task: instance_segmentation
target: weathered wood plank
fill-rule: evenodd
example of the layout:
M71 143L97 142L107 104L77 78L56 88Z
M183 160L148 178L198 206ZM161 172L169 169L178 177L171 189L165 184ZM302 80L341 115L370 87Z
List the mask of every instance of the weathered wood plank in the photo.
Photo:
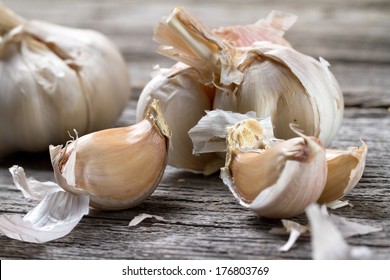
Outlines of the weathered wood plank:
M291 251L282 253L277 250L286 240L287 236L270 234L269 230L273 227L280 227L280 221L260 218L241 207L216 175L208 177L193 174L168 167L162 182L154 194L144 203L133 209L116 212L108 212L92 211L89 216L85 217L72 233L62 239L42 245L22 243L0 236L0 259L106 259L276 259L310 259L310 239L304 236ZM390 259L390 198L387 193L390 182L389 168L390 142L387 128L390 124L390 114L380 118L370 117L372 110L387 111L383 109L366 109L352 108L346 110L346 117L338 137L332 144L336 147L345 147L359 144L359 136L366 140L369 150L366 169L361 181L351 194L346 197L354 206L331 211L357 222L383 227L384 231L364 236L347 239L352 244L369 246L379 259ZM48 154L22 155L0 160L0 196L2 200L0 207L0 213L26 213L34 204L30 202L26 203L19 192L14 189L11 178L6 168L15 163L24 166L28 175L32 175L38 180L54 180L48 159ZM128 222L139 213L146 213L164 216L167 222L147 220L136 227L128 228ZM299 215L295 220L305 222L305 215ZM129 110L133 111L135 104L130 103Z
M282 0L270 1L245 0L239 2L232 0L211 2L204 0L187 0L180 3L210 27L250 23L264 16L273 8L298 14L299 20L286 36L298 50L316 57L322 56L331 62L333 71L345 94L346 111L342 127L332 146L340 148L359 145L359 138L364 138L369 148L366 169L357 187L346 198L355 206L338 209L331 212L361 223L383 227L384 231L359 237L349 238L348 242L355 245L366 245L372 249L376 258L390 260L390 198L389 194L390 178L390 113L387 109L390 105L390 23L387 18L390 13L390 2L377 0L286 1ZM104 212L92 210L67 237L45 244L27 244L0 236L0 259L306 259L310 258L310 237L302 237L290 252L279 252L278 248L287 240L287 235L269 234L270 228L282 226L280 221L260 218L238 204L216 174L206 177L168 167L161 183L154 194L142 204L135 208L116 212ZM49 1L3 0L4 3L26 17L44 20L75 27L92 28L104 33L117 44L127 60L133 84L133 96L117 123L118 126L133 124L135 120L135 109L138 96L143 87L149 80L153 64L159 64L166 68L172 65L171 61L155 53L157 44L152 41L153 28L163 15L167 15L178 2L171 0L165 1L109 0L95 1L91 0ZM26 201L13 185L8 168L14 164L23 165L27 174L39 180L54 180L48 153L35 154L20 154L0 159L0 214L7 213L24 214L35 205L33 201ZM129 221L141 212L163 216L167 221L146 220L136 227L128 227ZM294 219L305 224L305 215L300 215Z

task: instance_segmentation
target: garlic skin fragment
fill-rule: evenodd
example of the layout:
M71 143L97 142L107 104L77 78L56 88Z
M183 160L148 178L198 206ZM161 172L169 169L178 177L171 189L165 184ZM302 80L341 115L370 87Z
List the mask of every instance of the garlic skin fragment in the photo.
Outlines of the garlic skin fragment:
M327 181L323 192L318 201L319 204L323 204L332 202L341 198L348 194L357 184L361 178L364 171L368 147L362 140L360 147L350 147L345 150L337 150L327 149L326 153L328 172Z
M10 238L31 243L43 243L64 237L74 229L83 217L89 213L89 198L85 195L75 195L62 191L58 191L47 195L37 206L32 209L23 217L17 214L0 215L0 235L3 234Z
M308 205L318 200L325 186L327 171L325 156L325 150L318 140L312 137L308 137L298 132L299 137L276 143L270 147L260 145L258 150L240 150L241 143L247 143L248 137L240 133L235 133L235 129L246 126L245 123L240 123L228 131L228 152L225 167L221 169L221 178L242 205L252 210L262 217L273 218L286 218L295 216L302 213ZM252 142L258 142L255 136ZM244 137L245 141L239 140Z
M119 51L107 37L95 31L70 28L40 21L24 19L16 15L5 7L0 4L0 82L1 86L0 95L0 155L8 154L17 151L37 152L46 150L50 144L56 144L65 143L68 138L67 132L76 129L81 135L94 131L112 127L126 105L131 93L127 66Z
M188 135L188 131L195 126L199 119L207 113L205 111L211 109L211 100L214 90L199 83L197 79L198 75L194 69L182 64L178 64L166 72L162 72L155 76L146 86L143 90L138 101L136 115L138 121L144 118L147 109L154 98L160 101L161 112L172 131L172 136L168 159L168 164L175 167L205 174L211 174L218 170L224 161L215 155L207 154L197 156L192 154L192 141Z
M335 260L358 259L373 259L372 251L368 247L362 246L350 246L345 240L342 233L332 221L327 213L325 208L313 203L314 204L309 205L305 211L310 223L311 231L312 259L317 260Z
M76 139L64 147L60 146L50 146L50 154L57 183L65 190L74 194L86 194L90 196L90 205L95 208L107 210L120 210L135 206L151 195L159 183L166 167L169 142L171 132L160 112L158 101L154 101L149 108L144 120L134 125L128 127L114 128L91 133Z
M220 37L231 42L236 47L246 47L251 45L257 41L268 41L280 45L291 46L289 42L283 37L285 33L297 20L297 16L292 14L274 10L269 13L265 19L259 19L256 23L242 26L238 25L236 26L222 27L212 31Z

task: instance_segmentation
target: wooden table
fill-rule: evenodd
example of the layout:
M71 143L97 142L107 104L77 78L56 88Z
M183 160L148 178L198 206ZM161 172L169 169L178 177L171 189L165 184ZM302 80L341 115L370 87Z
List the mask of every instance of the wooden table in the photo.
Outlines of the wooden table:
M357 187L346 197L354 206L330 211L356 222L382 227L384 231L347 239L350 245L365 245L372 249L376 258L390 260L390 111L390 1L350 0L310 1L300 0L252 1L222 1L188 0L179 2L208 26L214 28L225 25L244 24L254 22L274 9L290 12L299 16L299 20L287 34L287 38L297 50L315 57L322 56L329 61L345 95L346 107L344 120L340 132L332 145L339 148L359 145L359 137L364 138L369 148L365 172ZM271 220L260 218L239 205L217 175L208 177L193 174L168 167L161 183L153 195L141 205L133 209L116 212L101 212L92 210L68 236L55 241L43 244L28 244L0 236L0 259L311 259L310 237L302 237L289 252L277 251L287 239L287 235L270 234L269 229L282 226L280 220ZM155 53L157 44L152 41L153 27L176 6L178 1L74 0L60 1L38 0L2 0L5 4L23 16L81 28L90 28L103 32L117 44L128 62L129 73L132 80L133 94L124 113L118 121L118 125L134 124L135 120L135 107L140 92L149 79L153 65L157 64L168 68L173 62ZM0 160L0 213L26 213L34 204L26 201L13 185L8 168L16 164L24 167L28 176L41 180L54 180L48 153L34 155L20 154ZM164 217L166 221L146 220L136 227L128 227L129 221L140 213L156 214ZM294 218L299 222L306 223L305 214Z

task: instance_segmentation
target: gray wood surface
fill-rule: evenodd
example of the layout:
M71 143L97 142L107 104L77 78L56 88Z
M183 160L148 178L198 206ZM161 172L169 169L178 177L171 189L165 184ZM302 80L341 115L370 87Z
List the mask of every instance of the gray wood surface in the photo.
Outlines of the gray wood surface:
M176 6L181 4L210 27L254 22L274 9L290 12L299 16L298 21L286 36L296 49L314 57L322 56L332 64L332 70L344 91L346 104L345 117L340 131L332 146L339 148L359 145L359 137L365 140L369 148L365 172L357 187L346 197L354 206L330 211L351 220L365 224L383 227L383 231L363 236L354 237L347 240L351 245L365 245L373 250L376 259L390 259L390 92L390 1L371 0L322 1L288 0L264 1L247 0L241 1L176 1L74 0L60 1L38 0L2 0L6 5L25 17L44 20L69 26L94 29L103 32L117 44L127 60L134 93L117 125L126 125L135 123L135 107L140 92L149 79L153 65L170 66L173 62L155 53L157 44L152 41L153 27ZM28 244L0 236L0 259L311 259L310 237L302 237L289 252L281 252L277 250L287 239L287 235L278 235L269 233L270 228L282 226L280 220L271 220L258 217L238 204L217 175L206 177L168 167L161 183L153 195L137 208L116 212L104 212L92 210L68 236L45 244ZM20 154L0 159L0 213L25 213L35 204L25 201L20 192L14 189L8 167L17 164L24 167L28 176L41 180L54 180L48 153L36 154ZM140 213L156 214L164 217L167 221L146 220L136 227L128 227L129 221ZM293 220L306 223L306 215L300 215Z

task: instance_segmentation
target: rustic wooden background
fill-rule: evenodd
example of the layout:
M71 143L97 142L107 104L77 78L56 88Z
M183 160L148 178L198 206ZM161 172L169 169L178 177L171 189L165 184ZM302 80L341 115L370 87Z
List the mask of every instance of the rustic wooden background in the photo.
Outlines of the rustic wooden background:
M244 24L254 22L274 9L290 12L299 16L298 21L286 36L297 50L315 57L321 56L329 61L345 95L346 107L345 116L341 130L333 145L338 148L359 145L359 138L363 137L369 148L366 168L361 183L346 197L354 206L330 211L360 223L383 227L384 231L346 240L352 245L365 245L372 249L376 258L390 260L390 111L390 1L382 0L306 0L279 0L271 1L241 0L210 1L136 0L71 0L63 1L41 0L3 0L2 2L23 16L80 28L90 28L103 32L118 45L128 63L129 74L132 80L133 94L126 110L118 121L118 125L134 124L135 120L135 106L140 92L149 79L153 65L170 66L173 62L155 53L157 44L152 41L153 28L163 15L168 15L175 6L182 5L210 27L214 28L225 25ZM270 234L269 229L282 226L280 221L263 219L241 207L216 175L209 177L195 175L168 167L161 184L153 195L141 205L133 209L117 212L105 212L91 211L67 237L45 244L30 244L0 237L0 259L311 259L310 237L302 237L289 252L281 252L277 250L287 240L287 236ZM0 213L25 213L34 205L24 200L21 193L14 188L8 168L15 164L23 166L28 175L40 180L54 180L48 153L34 155L20 154L0 160ZM136 227L128 227L129 220L141 213L162 215L167 221L146 220ZM305 215L294 218L300 222L306 222Z

